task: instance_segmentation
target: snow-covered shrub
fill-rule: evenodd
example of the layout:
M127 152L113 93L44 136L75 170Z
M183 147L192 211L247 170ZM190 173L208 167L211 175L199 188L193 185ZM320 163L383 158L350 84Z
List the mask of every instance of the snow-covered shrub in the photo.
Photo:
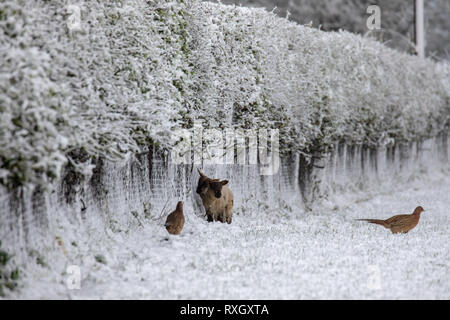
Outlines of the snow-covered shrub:
M302 152L307 155L325 150L339 141L375 147L384 143L419 140L442 132L449 123L450 67L444 63L438 64L389 49L381 44L347 32L327 33L293 23L260 9L241 8L201 2L197 0L111 1L106 2L90 0L76 2L81 11L80 30L68 28L69 13L67 7L72 1L40 0L35 1L9 0L0 3L0 182L5 185L40 184L58 176L66 162L87 173L96 157L116 162L135 152L145 151L150 144L169 149L176 141L171 133L178 128L191 128L194 122L202 120L205 128L279 128L282 151Z
M66 9L70 1L7 1L0 4L1 70L0 86L1 90L0 99L1 124L0 129L0 178L3 185L14 186L26 183L41 183L60 174L62 166L66 164L68 154L86 154L88 157L77 157L89 161L89 157L101 157L112 161L121 159L129 153L139 151L153 140L164 143L168 138L171 126L177 123L182 106L182 97L174 82L181 72L180 49L175 34L180 23L178 15L183 7L176 1L154 1L146 3L140 1L114 2L105 3L94 1L80 2L82 25L81 31L72 32L67 25L68 13ZM76 159L71 163L77 167Z
M444 129L449 120L449 65L435 63L389 49L379 43L347 32L327 33L290 22L264 10L233 7L205 3L190 10L192 17L188 26L189 33L196 35L190 58L198 72L194 72L197 96L196 106L204 106L198 117L208 117L207 121L215 121L214 126L263 126L281 129L284 150L305 152L322 151L337 141L375 146L391 141L408 141L433 136ZM211 119L211 109L219 110Z

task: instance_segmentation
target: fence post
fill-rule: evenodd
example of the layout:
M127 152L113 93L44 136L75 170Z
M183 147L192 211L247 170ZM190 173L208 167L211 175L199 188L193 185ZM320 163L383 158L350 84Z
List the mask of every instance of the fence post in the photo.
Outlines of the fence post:
M424 21L424 0L414 0L414 5L415 25L414 23L415 29L415 41L416 51L417 55L421 58L425 58L425 44Z

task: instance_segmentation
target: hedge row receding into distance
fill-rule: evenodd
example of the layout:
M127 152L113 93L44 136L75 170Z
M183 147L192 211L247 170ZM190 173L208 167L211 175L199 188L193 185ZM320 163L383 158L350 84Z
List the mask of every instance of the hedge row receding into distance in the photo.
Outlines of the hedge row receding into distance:
M372 147L432 137L448 129L450 113L450 65L397 52L375 41L346 32L324 32L294 23L261 9L252 9L201 2L197 0L111 1L83 0L72 6L70 1L42 0L7 0L0 3L0 183L9 187L30 184L44 184L60 176L63 167L69 163L78 170L89 173L92 159L101 158L113 161L124 159L130 154L145 151L150 144L169 149L176 141L172 132L180 128L190 128L195 121L203 121L204 128L271 128L280 130L281 150L308 153L326 150L339 141Z

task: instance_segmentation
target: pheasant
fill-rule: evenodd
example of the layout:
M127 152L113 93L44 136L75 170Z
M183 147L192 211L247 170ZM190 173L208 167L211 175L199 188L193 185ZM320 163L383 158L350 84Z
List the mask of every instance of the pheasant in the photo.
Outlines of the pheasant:
M180 234L183 228L185 220L183 212L183 202L179 201L177 205L176 210L169 214L169 215L166 220L165 225L165 226L167 230L170 234L176 235Z
M366 221L370 223L378 224L383 226L386 228L390 229L393 234L400 233L407 233L417 225L419 221L421 213L425 211L421 206L417 206L412 214L407 214L397 215L385 220L373 219L356 219L362 221Z

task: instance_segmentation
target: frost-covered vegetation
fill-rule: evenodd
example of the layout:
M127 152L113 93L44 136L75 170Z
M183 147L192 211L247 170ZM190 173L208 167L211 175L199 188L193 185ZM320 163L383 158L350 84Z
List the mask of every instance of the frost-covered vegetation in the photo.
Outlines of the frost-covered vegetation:
M327 33L293 23L260 9L248 9L201 2L196 0L116 1L78 1L81 11L81 31L72 30L67 26L69 1L43 1L8 0L0 2L0 183L12 187L25 184L43 184L60 175L62 167L68 163L83 172L88 173L93 159L119 160L154 145L167 148L176 143L170 134L177 128L191 128L194 121L203 120L205 128L279 128L282 151L309 153L326 150L338 141L374 147L388 143L418 140L436 135L448 127L450 111L450 67L391 50L381 44L347 32Z

